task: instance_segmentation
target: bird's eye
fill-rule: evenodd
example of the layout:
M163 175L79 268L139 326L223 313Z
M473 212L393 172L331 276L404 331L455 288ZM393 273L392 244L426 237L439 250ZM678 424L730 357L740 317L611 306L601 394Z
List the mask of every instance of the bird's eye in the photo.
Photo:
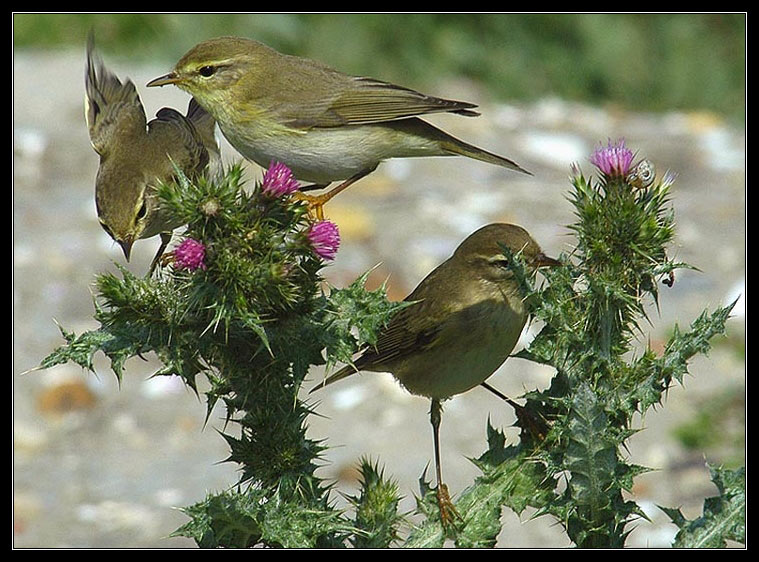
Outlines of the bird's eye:
M215 67L208 65L200 67L198 71L201 76L205 77L209 77L213 75L215 73L216 69Z
M138 212L136 217L138 221L143 219L147 214L147 202L145 201L144 200Z
M507 260L504 256L503 258L499 258L492 261L493 264L499 267L506 269L509 267L509 260Z

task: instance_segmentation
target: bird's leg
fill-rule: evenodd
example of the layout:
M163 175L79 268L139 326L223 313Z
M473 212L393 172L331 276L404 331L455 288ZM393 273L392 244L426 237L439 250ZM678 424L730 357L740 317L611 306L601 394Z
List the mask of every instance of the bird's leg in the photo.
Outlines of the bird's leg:
M436 491L441 521L444 528L447 528L452 525L455 519L462 519L456 510L454 505L451 501L447 487L442 481L439 438L439 430L441 419L442 408L439 399L432 398L431 402L430 419L433 429L434 456L435 460L437 487Z
M300 187L299 190L300 192L304 192L324 189L324 188L328 187L329 183L324 183L326 184L311 184Z
M523 406L519 404L485 382L480 385L506 402L513 407L521 426L526 428L530 433L534 439L540 441L544 440L549 429L549 425L542 417L539 419L532 413Z
M521 405L514 401L504 394L487 383L482 381L481 386L482 386L500 398L505 401L510 405L516 410L523 408Z
M156 254L151 263L150 269L149 270L148 277L152 276L153 273L158 264L161 260L161 258L172 237L172 232L163 232L159 234L161 239L161 244Z
M315 216L319 220L324 220L323 206L334 197L341 192L360 179L374 171L377 166L360 171L326 193L321 195L313 196L302 193L303 189L299 192L295 194L295 197L300 200L306 201L309 207L309 212ZM315 184L310 186L306 186L305 190L317 189L322 186Z

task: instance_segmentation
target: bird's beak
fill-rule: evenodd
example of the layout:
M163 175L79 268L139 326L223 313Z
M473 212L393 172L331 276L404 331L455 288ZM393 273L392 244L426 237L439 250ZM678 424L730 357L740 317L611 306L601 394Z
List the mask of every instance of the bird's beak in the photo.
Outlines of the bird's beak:
M561 262L542 253L541 253L536 256L534 263L536 267L556 267L561 265Z
M170 73L152 80L145 86L150 87L161 86L180 83L182 79L174 72L170 72Z
M131 250L134 240L130 237L126 238L126 239L118 241L119 245L120 245L125 256L127 263L130 259Z

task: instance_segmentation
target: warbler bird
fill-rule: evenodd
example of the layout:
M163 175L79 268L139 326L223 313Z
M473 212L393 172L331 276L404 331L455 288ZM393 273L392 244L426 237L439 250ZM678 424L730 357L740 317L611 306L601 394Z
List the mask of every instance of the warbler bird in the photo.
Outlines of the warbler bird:
M350 76L309 59L282 54L257 41L236 37L219 37L199 43L182 57L171 72L148 83L149 87L173 84L190 93L216 119L222 132L236 150L246 158L266 168L273 161L285 163L299 180L315 184L305 189L325 187L336 181L343 182L324 195L309 199L318 211L330 199L354 182L372 172L383 160L399 157L443 156L464 156L525 173L529 173L513 161L464 142L420 119L419 115L445 112L477 117L474 104L426 95L411 89L368 77Z
M215 136L215 121L194 99L190 100L186 116L171 108L161 108L149 123L139 96L132 80L122 81L106 67L95 51L94 40L91 34L87 45L85 81L85 116L93 149L101 157L96 178L95 198L98 218L105 232L122 247L125 258L129 261L133 244L137 240L160 235L162 243L151 266L151 272L171 237L171 231L181 225L170 219L160 206L156 196L156 186L173 178L177 169L190 178L196 177L206 169L210 161L221 159Z
M405 300L412 304L400 310L380 333L374 345L366 346L352 364L344 367L324 380L312 392L361 371L390 372L408 391L431 399L430 417L433 429L438 501L443 524L450 523L456 514L441 475L439 429L443 400L464 392L484 383L508 357L517 343L528 316L519 285L502 250L503 245L522 257L531 270L546 266L557 266L560 262L546 256L525 229L517 225L497 223L483 227L472 234L460 244L451 257L431 272Z

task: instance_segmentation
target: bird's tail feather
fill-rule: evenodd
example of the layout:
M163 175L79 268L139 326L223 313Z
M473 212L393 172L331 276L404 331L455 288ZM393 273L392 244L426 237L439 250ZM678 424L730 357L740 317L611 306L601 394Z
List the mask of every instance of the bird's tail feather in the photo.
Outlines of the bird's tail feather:
M532 173L524 169L515 162L511 160L462 141L453 137L451 137L441 142L441 145L444 150L453 154L467 157L479 160L488 163L500 166L530 175L532 175Z
M311 390L309 394L314 392L328 385L343 379L359 371L352 365L348 365L336 372L326 378Z

